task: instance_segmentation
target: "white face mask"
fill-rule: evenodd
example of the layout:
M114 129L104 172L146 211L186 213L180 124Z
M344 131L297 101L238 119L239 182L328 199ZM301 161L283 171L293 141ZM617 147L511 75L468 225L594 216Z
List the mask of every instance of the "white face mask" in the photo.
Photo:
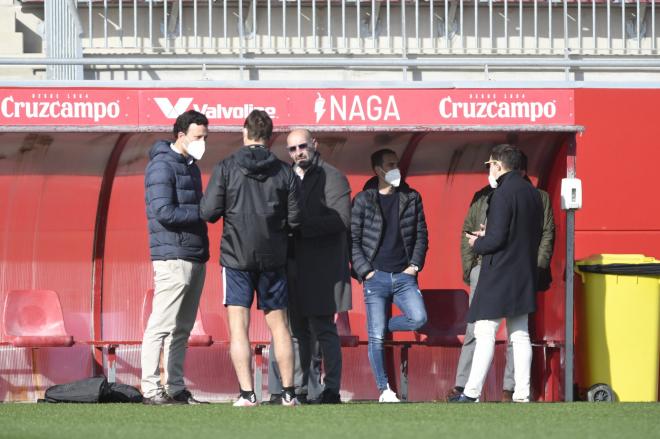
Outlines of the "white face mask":
M493 176L489 174L488 176L488 180L490 187L494 189L498 187L498 183L496 178Z
M187 149L188 154L196 160L200 160L205 152L205 141L202 139L196 140L189 143L186 149Z
M385 181L395 187L399 187L401 180L401 174L399 169L395 168L387 172L384 177Z

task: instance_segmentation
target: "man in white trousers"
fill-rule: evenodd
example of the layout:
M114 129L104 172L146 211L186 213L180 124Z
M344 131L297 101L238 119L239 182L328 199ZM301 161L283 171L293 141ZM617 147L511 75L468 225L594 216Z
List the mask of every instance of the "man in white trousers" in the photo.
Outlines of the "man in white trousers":
M540 194L517 169L522 169L523 155L517 147L504 144L493 148L490 158L486 163L489 167L489 180L496 188L490 197L485 230L477 230L467 233L469 242L475 253L482 256L481 270L472 302L468 314L468 322L473 323L476 345L469 377L462 394L450 402L466 403L475 402L480 398L483 385L494 354L495 336L502 320L506 319L507 329L513 349L515 386L513 396L513 402L530 402L530 374L532 355L528 326L528 315L536 310L536 294L538 281L537 255L543 229L544 211Z

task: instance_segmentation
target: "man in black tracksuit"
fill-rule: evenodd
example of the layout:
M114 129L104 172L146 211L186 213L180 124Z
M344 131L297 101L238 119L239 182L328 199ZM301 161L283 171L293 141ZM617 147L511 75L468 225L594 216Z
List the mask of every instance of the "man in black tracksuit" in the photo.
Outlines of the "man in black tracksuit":
M257 405L252 380L250 343L248 336L250 312L255 289L257 293L257 307L263 311L272 336L283 384L282 405L296 405L293 377L293 356L291 336L288 329L286 312L288 297L285 267L286 263L288 232L299 225L298 182L290 166L276 158L269 150L267 144L272 134L272 122L266 111L254 110L246 119L243 130L243 147L216 166L200 206L200 218L213 223L224 217L220 262L223 268L224 303L227 309L231 343L230 353L236 371L241 393L234 405L242 408Z

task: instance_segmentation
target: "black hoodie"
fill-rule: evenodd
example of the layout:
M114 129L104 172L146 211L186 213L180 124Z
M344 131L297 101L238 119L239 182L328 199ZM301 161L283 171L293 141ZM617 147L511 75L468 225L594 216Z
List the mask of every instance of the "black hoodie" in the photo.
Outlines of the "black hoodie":
M244 146L216 166L200 205L200 215L202 219L213 223L224 217L220 262L222 266L242 271L271 271L283 267L286 263L287 237L289 230L299 226L300 216L298 201L298 180L290 166L279 160L266 148L259 146Z

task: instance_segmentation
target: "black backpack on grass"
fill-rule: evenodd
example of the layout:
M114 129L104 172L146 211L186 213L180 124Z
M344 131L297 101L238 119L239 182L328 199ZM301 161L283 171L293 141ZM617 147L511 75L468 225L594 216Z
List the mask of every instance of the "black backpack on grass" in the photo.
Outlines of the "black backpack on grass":
M101 376L79 380L69 383L53 386L48 388L45 393L45 398L40 402L57 403L137 403L142 402L142 396L136 387L123 384L112 383L108 383L106 377Z

